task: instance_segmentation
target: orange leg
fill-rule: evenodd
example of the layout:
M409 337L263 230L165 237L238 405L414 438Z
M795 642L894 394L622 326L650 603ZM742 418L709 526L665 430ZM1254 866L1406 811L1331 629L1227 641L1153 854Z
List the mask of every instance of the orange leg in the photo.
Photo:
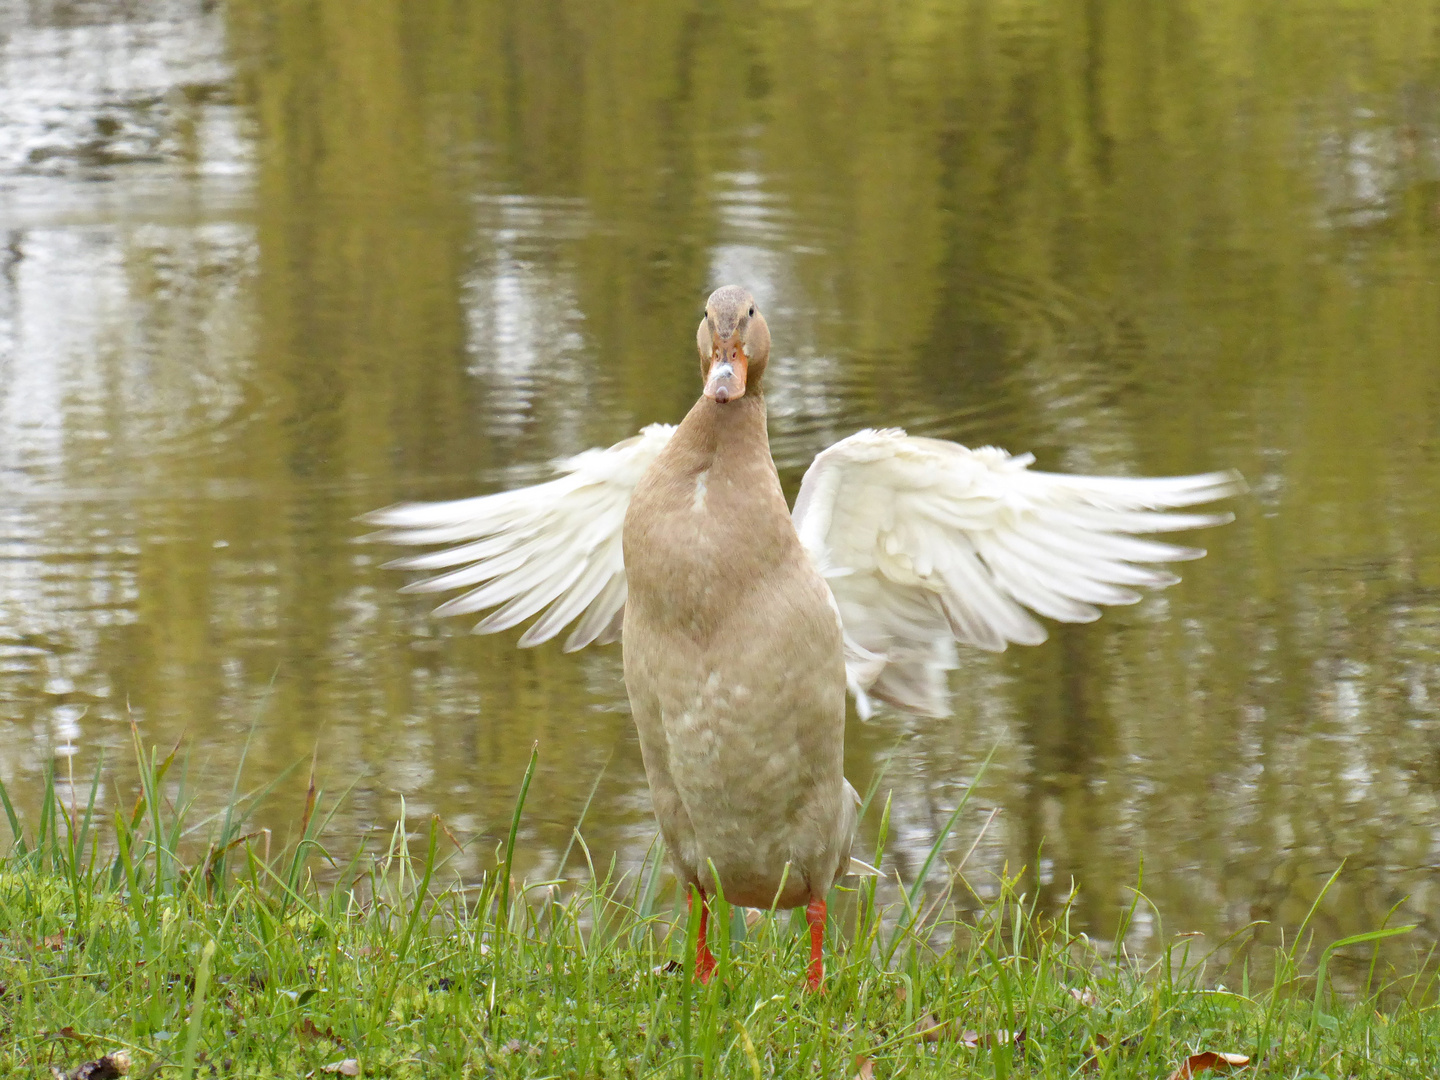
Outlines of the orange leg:
M707 945L708 907L705 902L705 894L703 890L698 890L700 897L701 907L696 957L695 974L698 981L703 984L708 983L716 968L716 962ZM695 893L689 892L687 910L693 909Z
M820 991L824 976L823 946L826 918L826 904L823 898L813 898L806 909L806 918L810 928L811 946L807 983L810 991Z

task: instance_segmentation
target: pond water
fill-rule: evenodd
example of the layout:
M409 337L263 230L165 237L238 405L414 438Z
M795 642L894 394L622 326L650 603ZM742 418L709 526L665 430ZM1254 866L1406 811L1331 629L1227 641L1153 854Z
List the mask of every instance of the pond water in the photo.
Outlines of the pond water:
M1183 930L1219 940L1259 919L1294 928L1336 866L1346 868L1317 915L1322 937L1418 922L1396 957L1437 938L1440 896L1440 4L1413 0L1272 5L1067 0L676 2L21 0L0 12L0 776L31 811L49 767L84 784L103 757L102 806L133 800L132 720L146 744L186 744L201 804L224 799L250 732L245 784L260 785L298 762L260 815L280 831L297 821L311 751L331 792L355 784L331 828L338 852L408 813L438 812L467 846L462 873L490 867L533 743L540 751L518 858L529 876L551 875L579 817L594 859L635 866L655 833L615 645L571 656L436 620L360 535L355 515L398 500L454 498L542 480L551 460L681 416L698 392L692 333L706 293L722 281L749 285L767 312L776 344L768 382L774 452L791 495L812 454L870 424L1036 454L1040 468L1137 475L1239 468L1252 488L1177 586L1033 648L965 658L950 719L851 718L846 769L862 791L881 768L894 805L886 869L909 879L988 752L996 754L946 849L982 896L1007 866L1053 911L1079 886L1072 924L1106 939L1140 878L1156 909L1131 930L1136 949Z

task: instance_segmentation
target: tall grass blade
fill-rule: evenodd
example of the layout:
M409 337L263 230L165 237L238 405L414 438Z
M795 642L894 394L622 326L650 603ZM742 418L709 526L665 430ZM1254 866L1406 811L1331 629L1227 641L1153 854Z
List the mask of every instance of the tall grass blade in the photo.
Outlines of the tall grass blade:
M1370 942L1375 942L1407 934L1416 929L1416 924L1377 930L1346 937L1331 943L1323 950L1317 969L1315 994L1310 1017L1309 1032L1313 1034L1321 1012L1322 997L1327 984L1327 969L1332 954L1339 949Z
M216 950L216 940L210 939L204 947L195 978L195 985L187 1031L185 1048L181 1075L183 1080L193 1080L198 1045L203 1025L203 1012L211 970L211 963Z
M999 748L998 741L983 760L973 778L956 806L950 814L931 845L909 890L910 906L914 906L925 884L933 865L960 816L964 811Z
M556 879L560 878L574 845L576 838L580 836L580 832L601 781L613 756L613 750L611 755L601 767L597 774L574 827L571 832L569 841L551 876Z
M5 783L0 780L0 801L3 805L12 835L12 852L15 857L24 858L29 854L29 850L25 842L22 828Z
M509 927L510 897L514 854L521 816L538 760L538 741L532 745L531 753L512 815L506 846L499 894L500 914L500 926Z

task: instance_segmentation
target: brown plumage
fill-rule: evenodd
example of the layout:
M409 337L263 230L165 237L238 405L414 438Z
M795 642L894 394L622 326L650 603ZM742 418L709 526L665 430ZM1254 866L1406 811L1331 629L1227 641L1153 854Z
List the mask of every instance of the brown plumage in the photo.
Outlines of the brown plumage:
M712 294L697 338L707 387L634 491L624 524L624 561L630 586L623 629L625 676L658 821L681 880L743 906L788 908L822 900L847 867L855 831L857 799L843 775L845 672L840 621L830 591L800 545L769 449L761 381L769 347L768 329L747 292L731 287ZM713 369L728 355L732 369L748 369L727 383Z

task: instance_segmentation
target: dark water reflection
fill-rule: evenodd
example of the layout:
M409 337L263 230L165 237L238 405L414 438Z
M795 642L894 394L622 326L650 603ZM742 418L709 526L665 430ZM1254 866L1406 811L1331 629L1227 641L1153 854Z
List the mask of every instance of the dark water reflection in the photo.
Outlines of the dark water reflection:
M435 623L355 537L354 514L398 499L453 497L541 479L547 461L681 415L697 391L691 340L701 299L719 281L746 282L766 305L778 348L770 380L774 449L791 490L813 453L871 423L1035 453L1044 468L1151 474L1238 466L1254 489L1180 586L1025 652L969 658L948 721L887 717L849 730L849 774L861 789L888 757L897 839L887 865L908 877L990 747L1000 748L950 852L958 859L993 806L1001 811L968 864L982 892L989 872L1023 867L1052 908L1079 882L1078 925L1107 937L1140 865L1165 927L1221 937L1257 918L1294 926L1342 858L1348 869L1320 912L1325 936L1375 928L1395 904L1433 940L1440 903L1440 265L1440 4L1317 3L1261 13L1239 4L1051 3L530 3L27 0L0 15L0 779L31 800L48 765L87 777L104 751L106 805L129 799L128 720L157 745L190 736L197 775L228 778L256 714L249 769L257 782L319 749L330 787L361 777L338 822L345 837L434 809L473 844L462 870L488 866L532 742L542 755L524 838L528 874L550 873L601 769L584 830L595 855L636 862L654 832L614 647L572 657ZM266 811L277 828L293 822L304 782L291 780Z

